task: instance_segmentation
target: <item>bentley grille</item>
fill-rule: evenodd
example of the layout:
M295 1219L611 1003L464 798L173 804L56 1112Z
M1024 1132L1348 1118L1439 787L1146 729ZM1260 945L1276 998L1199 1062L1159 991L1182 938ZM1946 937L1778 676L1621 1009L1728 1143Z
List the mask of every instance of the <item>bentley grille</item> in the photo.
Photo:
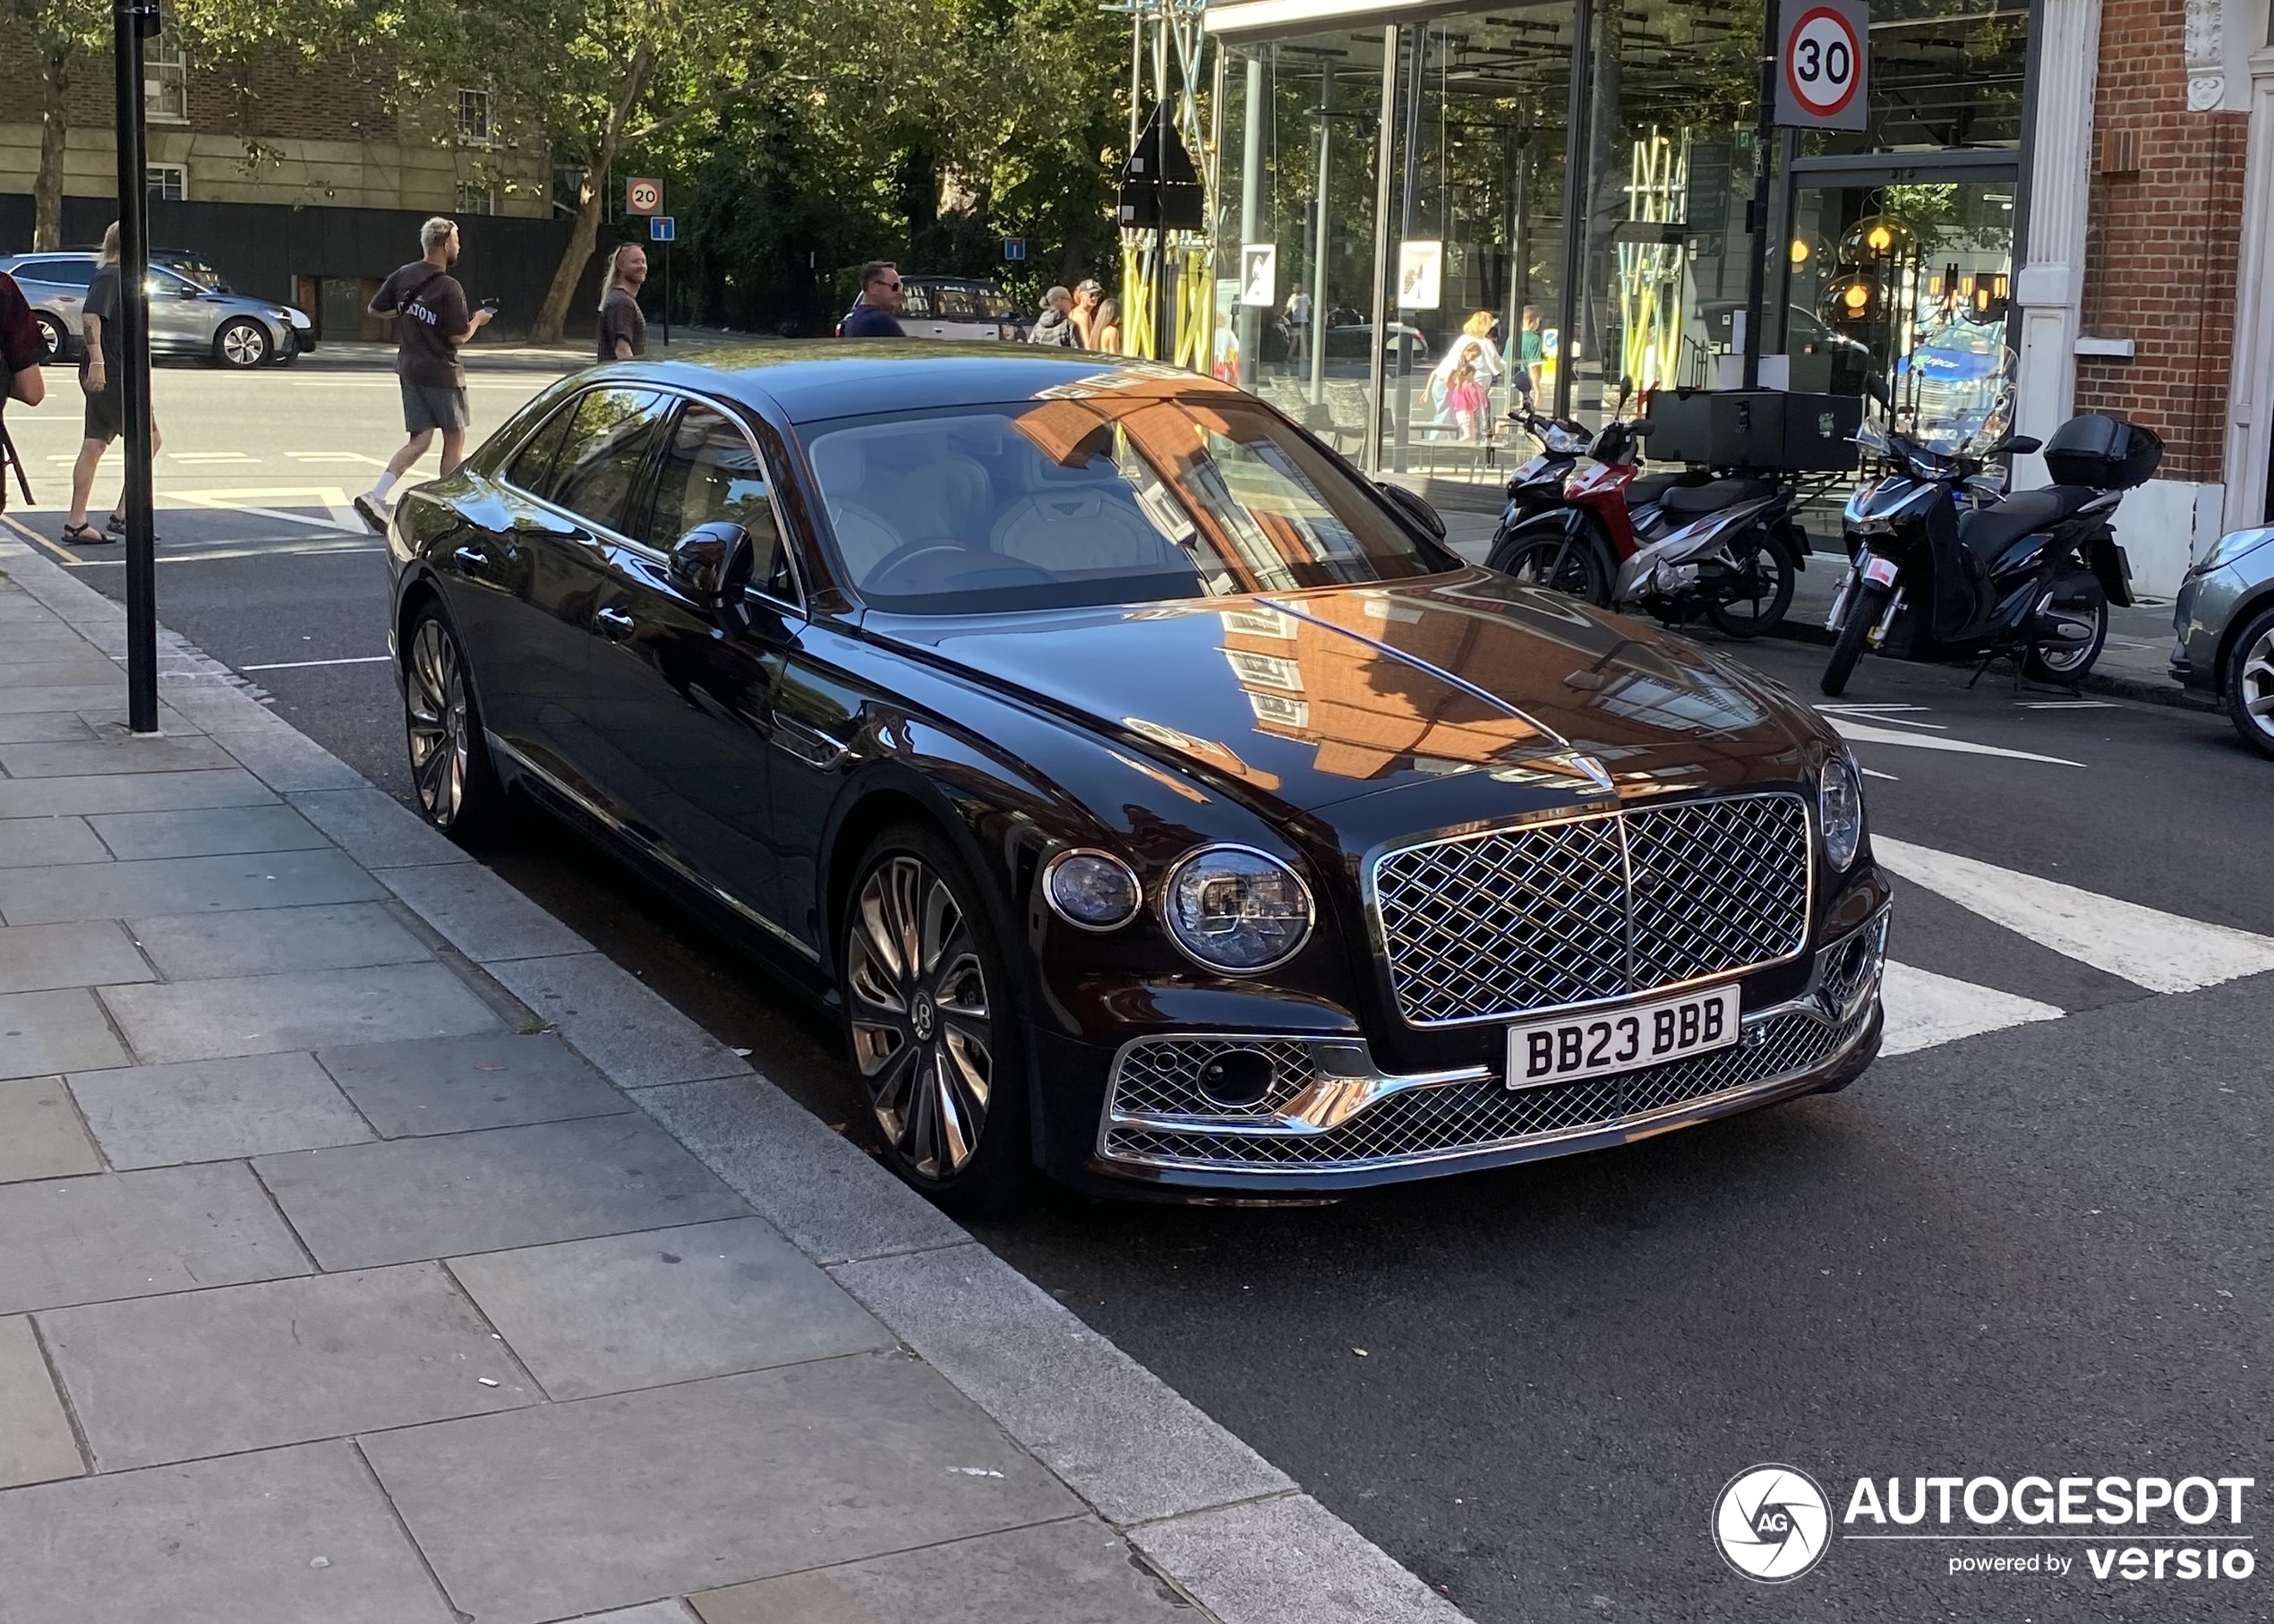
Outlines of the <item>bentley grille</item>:
M1800 953L1808 935L1811 868L1809 819L1802 799L1785 791L1629 808L1421 844L1386 853L1375 863L1371 885L1381 944L1400 1014L1414 1027L1449 1026L1618 999L1777 962Z

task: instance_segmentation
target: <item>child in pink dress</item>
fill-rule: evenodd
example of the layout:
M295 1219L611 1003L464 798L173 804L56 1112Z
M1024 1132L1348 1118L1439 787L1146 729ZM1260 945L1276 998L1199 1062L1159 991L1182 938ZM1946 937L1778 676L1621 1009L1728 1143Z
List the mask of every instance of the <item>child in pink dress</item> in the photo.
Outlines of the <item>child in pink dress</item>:
M1463 441L1478 445L1484 440L1484 421L1489 407L1487 389L1478 380L1474 366L1465 358L1458 363L1449 376L1444 405L1447 412L1458 426Z

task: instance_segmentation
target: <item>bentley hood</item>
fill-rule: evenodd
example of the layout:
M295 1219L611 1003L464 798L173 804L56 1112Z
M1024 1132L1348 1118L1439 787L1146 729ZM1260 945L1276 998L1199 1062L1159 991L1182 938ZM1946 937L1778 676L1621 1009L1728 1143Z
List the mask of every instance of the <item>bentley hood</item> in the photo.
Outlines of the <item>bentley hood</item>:
M1327 589L1196 603L979 619L871 620L870 632L930 650L979 680L1023 696L1250 796L1307 812L1388 791L1466 778L1564 786L1573 799L1694 790L1795 775L1798 747L1825 734L1812 714L1765 682L1696 645L1560 595L1528 589L1482 570L1413 584Z

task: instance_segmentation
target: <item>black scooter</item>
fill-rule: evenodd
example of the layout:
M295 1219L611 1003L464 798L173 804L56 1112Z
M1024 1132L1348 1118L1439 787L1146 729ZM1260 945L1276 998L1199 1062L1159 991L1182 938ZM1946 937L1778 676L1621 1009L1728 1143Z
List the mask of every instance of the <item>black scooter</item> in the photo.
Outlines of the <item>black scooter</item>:
M1991 458L2039 450L2039 440L2008 433L1978 454L1942 453L1920 445L1893 428L1891 410L1887 427L1866 424L1857 441L1883 464L1880 475L1857 489L1845 506L1843 530L1851 561L1825 624L1837 637L1820 685L1826 696L1840 696L1867 645L1897 659L2013 659L2022 677L2049 684L2072 687L2093 667L2106 642L2109 605L2132 605L2129 564L2109 523L2125 491L2146 482L2161 458L2162 441L2144 427L2099 415L2082 415L2060 427L2041 447L2056 485L1988 500L1962 514L1959 495L1977 490ZM1884 409L1890 406L1884 384L1875 378L1866 387Z

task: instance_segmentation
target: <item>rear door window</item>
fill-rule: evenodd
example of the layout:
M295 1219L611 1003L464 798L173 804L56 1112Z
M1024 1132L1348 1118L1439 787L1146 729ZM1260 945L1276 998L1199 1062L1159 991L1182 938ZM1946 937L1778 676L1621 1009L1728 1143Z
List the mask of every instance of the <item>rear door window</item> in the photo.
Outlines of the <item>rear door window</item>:
M598 527L620 533L624 529L626 509L657 427L671 405L670 397L649 391L620 388L592 389L577 402L568 435L555 461L551 500Z
M81 260L47 260L29 261L20 266L14 274L19 280L33 280L46 285L74 287L83 289L90 286L96 269L94 261Z

